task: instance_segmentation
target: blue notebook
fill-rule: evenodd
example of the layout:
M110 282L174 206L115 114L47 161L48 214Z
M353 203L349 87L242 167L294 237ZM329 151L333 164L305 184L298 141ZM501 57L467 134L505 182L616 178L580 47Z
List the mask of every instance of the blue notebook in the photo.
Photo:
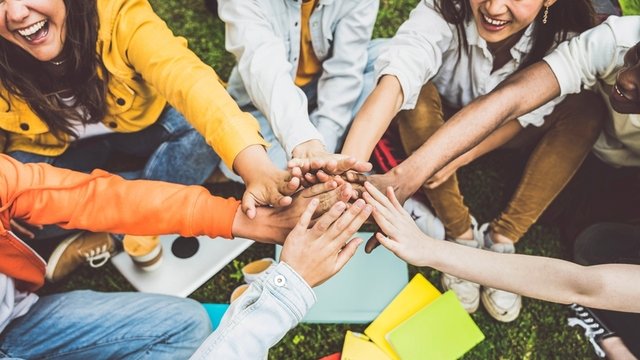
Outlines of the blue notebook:
M315 288L318 301L302 321L309 323L368 323L375 319L380 313L408 283L408 269L406 263L381 246L376 249L370 254L364 253L364 244L362 244L354 256L340 272L323 284ZM371 237L372 233L358 233L357 236L367 240ZM276 248L276 258L279 259L281 247Z

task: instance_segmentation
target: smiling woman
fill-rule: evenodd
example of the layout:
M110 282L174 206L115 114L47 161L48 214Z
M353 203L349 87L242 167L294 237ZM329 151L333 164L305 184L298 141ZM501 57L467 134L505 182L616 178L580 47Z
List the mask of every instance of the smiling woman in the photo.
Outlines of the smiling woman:
M380 56L377 65L380 80L356 117L346 140L342 153L366 160L388 127L393 127L386 135L385 141L400 142L406 155L414 153L447 122L447 117L488 92L528 65L539 60L562 41L590 28L594 23L593 8L589 0L422 0L392 40L386 52ZM397 185L402 202L421 187L444 227L446 238L459 244L499 252L515 252L514 244L522 238L573 175L589 152L600 131L605 105L592 94L586 93L571 97L555 99L526 114L512 119L473 148L435 173L431 170L429 155L418 158L413 155L383 176L370 179L381 188L389 184ZM516 190L506 207L490 223L479 225L465 203L457 181L456 170L500 146L531 154ZM486 287L481 291L479 285L445 274L442 278L443 287L454 291L467 311L476 312L481 302L489 313L498 321L508 322L517 319L522 305L520 295ZM385 153L384 145L378 145L376 153ZM449 139L456 139L460 134L453 134ZM405 174L401 180L397 174Z
M49 61L61 55L66 35L66 8L63 0L36 0L32 1L6 1L0 12L0 36L20 47L40 61Z
M287 171L277 169L267 157L255 118L241 110L227 93L215 71L188 49L184 38L176 37L152 9L147 0L3 0L0 6L0 144L0 150L23 162L45 162L60 167L87 172L97 168L109 169L109 158L116 153L143 159L144 163L122 175L128 178L152 179L184 184L202 184L221 161L243 178L248 187L242 208L253 216L257 204L288 205L297 186ZM51 235L45 231L35 234L39 239ZM151 44L164 44L160 49Z

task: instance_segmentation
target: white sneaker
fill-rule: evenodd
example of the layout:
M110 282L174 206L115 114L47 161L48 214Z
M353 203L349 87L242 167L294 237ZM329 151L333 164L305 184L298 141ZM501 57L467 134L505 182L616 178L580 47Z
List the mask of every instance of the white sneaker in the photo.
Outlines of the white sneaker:
M452 290L456 295L459 301L463 307L468 313L472 314L478 309L480 301L480 285L476 283L462 279L458 277L449 274L443 273L441 279L441 284L445 290ZM481 248L480 244L476 239L472 240L455 239L451 241L460 245L476 248ZM472 225L474 228L474 236L477 231L477 223L472 217Z
M522 299L521 295L493 288L489 287L484 287L481 295L482 303L489 314L495 319L502 322L510 322L514 320L518 317L522 307ZM515 253L515 248L513 244L503 243L495 243L490 246L490 251L501 253ZM491 243L489 238L487 244Z
M480 285L443 272L441 278L441 283L445 291L452 290L465 310L470 314L474 313L478 309L480 301Z
M443 224L425 204L414 198L410 198L405 201L403 207L411 216L420 230L427 235L435 239L442 240L445 238L445 229Z

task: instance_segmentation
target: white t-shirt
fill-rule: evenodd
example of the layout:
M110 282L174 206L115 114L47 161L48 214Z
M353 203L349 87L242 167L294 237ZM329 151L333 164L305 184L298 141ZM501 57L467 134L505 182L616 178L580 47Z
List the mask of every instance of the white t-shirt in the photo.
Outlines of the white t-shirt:
M480 96L488 93L519 68L532 47L534 24L530 25L519 40L510 50L512 58L503 67L492 72L494 59L484 39L480 37L474 20L467 21L464 27L470 51L463 51L459 58L457 27L447 22L435 8L433 0L422 0L411 13L409 19L405 21L391 41L387 51L381 54L376 63L376 71L379 77L383 75L393 75L397 77L401 85L404 97L403 109L410 109L414 108L422 86L429 81L433 82L438 90L444 103L453 108L461 108ZM529 125L541 126L544 122L544 117L552 112L555 105L563 100L562 96L523 116L518 119L523 127Z
M82 122L75 120L70 120L71 126L72 124L72 129L77 136L76 140L102 135L115 132L113 130L101 122L95 123L90 123L86 124ZM66 105L71 107L75 106L76 110L84 117L86 117L84 109L80 107L75 105L75 97L68 97L66 98L60 97L60 100Z
M38 300L37 294L18 291L15 287L14 280L4 274L0 273L0 334L12 320L26 314L33 304Z
M640 41L640 16L631 16L619 17L611 16L604 23L578 36L567 42L560 44L554 52L548 55L544 59L553 71L560 86L562 95L577 93L584 88L599 91L603 96L610 110L611 118L605 125L604 129L594 146L594 153L603 161L614 166L640 166L640 114L619 114L610 106L608 93L615 82L617 74L624 64L624 57L628 50Z

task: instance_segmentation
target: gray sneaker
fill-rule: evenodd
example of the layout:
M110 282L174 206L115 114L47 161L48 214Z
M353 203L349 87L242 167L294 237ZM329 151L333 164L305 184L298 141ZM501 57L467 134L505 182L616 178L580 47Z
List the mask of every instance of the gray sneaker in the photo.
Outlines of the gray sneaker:
M488 313L495 319L502 322L510 322L514 320L518 317L522 307L522 299L521 295L489 287L483 287L481 298L483 304ZM488 250L500 253L511 254L515 253L515 248L513 244L503 243L493 243ZM490 238L488 243L491 244Z

